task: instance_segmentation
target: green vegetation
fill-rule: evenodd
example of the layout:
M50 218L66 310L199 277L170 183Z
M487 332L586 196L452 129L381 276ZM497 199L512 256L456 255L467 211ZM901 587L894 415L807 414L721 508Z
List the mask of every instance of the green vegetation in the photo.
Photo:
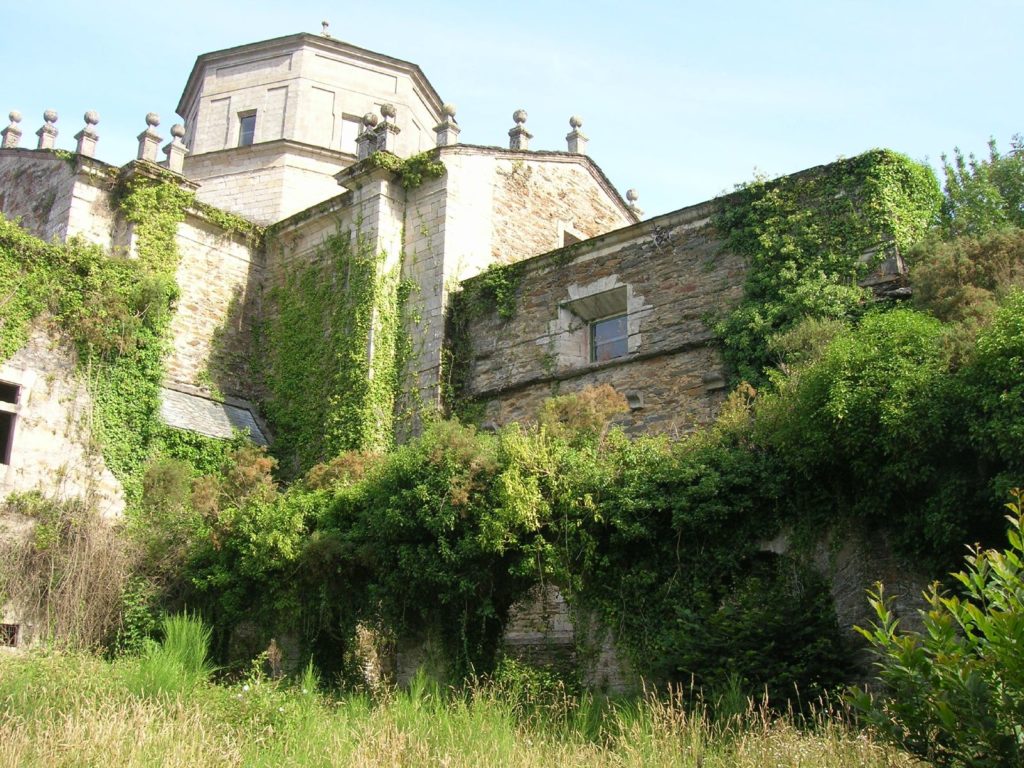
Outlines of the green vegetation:
M268 680L259 662L240 680L218 684L207 682L201 627L178 617L167 622L165 639L141 656L105 661L90 655L35 654L21 659L0 656L0 764L25 766L117 765L122 766L410 766L443 765L451 768L485 766L689 766L743 768L810 765L837 768L913 768L915 760L855 732L846 722L823 715L800 721L774 715L749 701L729 713L678 691L631 702L568 696L558 688L539 690L524 685L516 670L491 685L481 682L461 690L444 690L419 677L406 692L385 691L375 696L353 693L337 699L320 691L311 668L290 680Z
M934 584L926 597L929 608L922 632L902 632L880 585L870 599L879 622L862 633L878 651L880 676L887 689L878 698L860 690L852 696L852 702L888 739L940 766L972 766L980 768L1021 764L1024 759L1024 660L1019 650L1024 646L1024 517L1021 490L1015 489L1015 502L1006 505L1011 510L1008 548L1002 551L974 548L966 558L966 569L954 574L960 596L950 595Z
M771 337L791 328L805 318L853 320L868 306L871 294L857 284L890 254L904 252L922 237L937 214L942 197L931 170L889 150L876 150L853 158L772 181L747 184L725 199L713 222L725 239L724 248L745 257L748 270L742 302L714 327L722 342L725 359L740 379L759 386L765 381L765 372L779 361L768 346Z
M89 743L83 721L134 722L152 753L137 753L134 739L112 740L128 761L148 759L188 731L211 733L221 762L345 759L370 764L390 749L410 763L502 761L499 745L530 739L530 760L568 764L695 764L794 763L793 754L821 764L890 764L900 759L828 720L809 735L758 711L727 734L694 703L657 700L597 712L584 696L552 722L519 711L492 689L470 687L449 698L419 691L380 700L304 698L286 687L252 677L249 690L209 686L203 662L183 687L172 641L154 645L163 615L184 604L210 622L214 661L234 662L240 635L290 632L298 643L291 662L313 662L333 687L357 684L372 644L384 654L399 640L430 642L438 677L465 683L502 669L498 642L512 606L538 584L558 584L579 620L607 627L636 671L657 685L688 686L719 703L753 694L777 709L800 707L849 679L849 655L822 575L807 565L824 546L883 536L906 561L936 576L957 563L965 540L990 545L1003 533L997 505L1024 472L1019 446L1024 435L1024 293L1020 289L1024 244L1017 222L1019 154L952 166L943 200L928 172L891 152L874 152L827 169L742 189L715 222L752 267L743 303L719 325L727 359L756 385L737 385L714 425L679 440L628 437L610 425L624 402L608 387L551 399L531 423L484 434L455 420L430 422L419 437L393 448L395 398L406 342L400 327L406 285L355 232L331 237L311 265L294 271L267 296L274 309L259 336L267 414L279 434L275 460L251 445L196 440L158 426L156 390L174 296L173 229L189 197L156 181L139 179L125 189L122 206L139 228L139 259L114 259L81 244L45 245L0 221L0 352L10 355L44 315L75 344L94 392L104 457L129 489L131 537L96 545L127 552L102 593L108 611L79 623L75 598L102 582L62 578L57 553L97 552L77 531L75 510L31 495L7 502L42 523L14 559L38 605L55 605L53 630L135 653L107 664L82 657L28 659L25 674L0 675L0 746L28 764L67 761L46 744ZM1003 727L1020 713L1013 659L989 651L1009 644L1019 611L1002 626L986 611L1008 594L1018 544L1002 556L978 552L959 581L975 593L958 602L934 592L932 635L900 639L879 593L877 643L893 698L857 699L882 733L941 763L973 765L983 749L1019 749L1019 733ZM906 305L874 301L856 284L868 268L862 254L904 253L922 287ZM512 307L518 272L494 269L466 301ZM63 663L80 665L83 690L42 704L33 680L59 674ZM158 726L153 700L173 701L171 725ZM100 686L100 670L150 664L149 672L118 672ZM943 653L975 677L953 678Z
M445 172L445 168L442 162L436 159L436 152L428 151L405 158L400 158L389 152L381 152L377 151L370 155L366 162L373 166L391 171L397 174L404 189L409 190L420 186L425 180L440 178Z
M277 438L274 450L286 475L292 477L345 450L358 449L382 451L393 445L396 396L406 348L402 315L409 287L400 277L401 263L385 269L386 253L376 253L370 243L358 233L344 231L327 238L312 261L289 272L283 285L273 287L267 294L272 308L261 330L257 357L263 361L263 379L267 394L263 408Z

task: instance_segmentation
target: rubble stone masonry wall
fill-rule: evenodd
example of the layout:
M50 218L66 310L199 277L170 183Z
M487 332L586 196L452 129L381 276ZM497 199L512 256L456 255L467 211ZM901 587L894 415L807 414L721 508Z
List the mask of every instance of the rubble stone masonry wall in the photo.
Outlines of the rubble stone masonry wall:
M90 497L96 500L98 509L106 516L116 517L124 510L124 499L119 482L107 468L92 437L92 401L85 382L77 370L74 351L51 338L41 322L33 332L28 343L10 359L0 365L0 380L19 386L9 464L0 464L0 500L13 492L24 492L41 489L60 498Z
M544 398L606 382L628 397L632 410L620 420L628 431L682 434L712 420L725 394L721 359L713 345L709 321L727 310L741 298L745 270L741 258L724 250L709 222L714 203L705 203L651 220L523 263L511 318L506 319L490 306L472 324L460 362L467 374L464 394L486 404L485 419L500 424L532 418ZM627 313L628 355L601 362L590 361L588 321L594 319L578 308L596 296Z

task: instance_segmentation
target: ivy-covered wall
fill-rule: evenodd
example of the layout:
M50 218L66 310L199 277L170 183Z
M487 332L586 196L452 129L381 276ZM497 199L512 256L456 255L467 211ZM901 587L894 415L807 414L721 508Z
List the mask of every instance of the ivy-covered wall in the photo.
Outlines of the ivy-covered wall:
M508 266L497 267L465 282L449 322L449 407L466 414L474 401L476 419L503 424L530 417L545 397L607 382L630 397L632 409L618 421L635 432L686 433L714 418L731 378L762 383L764 370L772 361L769 339L803 316L837 317L868 308L873 293L859 284L884 260L902 253L923 233L937 211L939 192L930 170L891 151L879 150L769 182L756 182L722 198L658 217L634 227ZM629 355L595 364L577 351L587 348L587 318L573 314L573 302L579 298L621 289L628 327Z
M159 391L173 339L171 324L181 296L176 278L181 261L179 233L187 216L201 217L228 237L245 229L248 237L257 235L243 222L195 202L192 192L173 176L147 163L131 164L120 172L98 163L56 155L73 173L64 181L67 198L101 204L110 212L107 248L75 238L48 243L28 233L12 221L0 220L0 294L6 297L0 332L0 361L7 361L6 372L20 381L57 376L54 370L37 370L39 359L10 358L30 340L48 334L68 351L49 368L77 367L76 379L85 383L87 401L76 398L78 417L68 416L64 434L90 456L102 457L100 474L110 471L120 485L130 510L140 501L143 469L161 454L185 459L206 472L229 448L226 442L175 432L161 423L159 416ZM35 388L36 396L19 403L19 430L30 430L33 423L52 424L54 419L42 416L44 388ZM51 458L52 476L43 488L25 476L10 485L11 490L61 492L61 464L75 459L54 454ZM49 152L16 157L24 170L52 165L54 158ZM19 453L19 432L15 432L12 467L29 457ZM74 204L64 215L73 218Z

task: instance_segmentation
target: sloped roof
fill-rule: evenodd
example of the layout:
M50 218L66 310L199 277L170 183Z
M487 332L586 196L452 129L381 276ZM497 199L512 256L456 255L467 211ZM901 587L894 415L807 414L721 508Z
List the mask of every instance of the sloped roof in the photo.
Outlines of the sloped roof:
M260 445L267 445L268 441L257 423L251 410L246 407L225 403L177 390L162 387L160 391L161 399L161 419L169 426L215 438L226 439L231 438L236 430L245 430L254 442Z

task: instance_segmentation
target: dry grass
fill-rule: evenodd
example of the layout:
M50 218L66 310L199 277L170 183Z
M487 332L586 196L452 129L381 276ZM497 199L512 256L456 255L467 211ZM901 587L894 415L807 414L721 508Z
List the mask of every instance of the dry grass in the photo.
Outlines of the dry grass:
M123 591L137 561L136 552L119 527L104 519L92 500L48 498L35 494L8 497L1 511L6 517L26 521L20 535L0 538L0 607L6 602L26 625L32 623L31 639L44 638L51 644L83 648L96 647L108 639L120 622Z
M453 768L552 766L647 766L747 768L813 766L844 768L909 768L922 765L905 755L876 743L841 721L819 715L809 728L798 728L792 718L776 718L751 704L747 712L723 723L711 721L703 710L691 711L678 696L619 703L566 699L526 711L499 689L480 687L463 696L441 695L427 684L372 700L359 694L332 700L312 690L312 677L282 685L259 679L227 686L208 684L173 694L131 693L123 681L138 674L138 658L109 662L84 654L33 654L20 657L0 655L0 765L37 766L351 766L443 766Z

